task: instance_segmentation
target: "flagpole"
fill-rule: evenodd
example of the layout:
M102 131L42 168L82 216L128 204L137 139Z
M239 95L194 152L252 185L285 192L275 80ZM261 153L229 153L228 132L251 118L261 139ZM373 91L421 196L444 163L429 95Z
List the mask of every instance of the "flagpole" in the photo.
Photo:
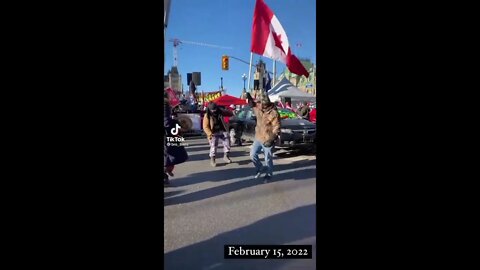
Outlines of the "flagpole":
M247 91L250 92L250 88L251 76L252 65L253 57L253 52L251 52L250 59L249 69L248 84Z
M276 74L276 60L273 60L273 78L271 87L273 88L274 84L275 86Z

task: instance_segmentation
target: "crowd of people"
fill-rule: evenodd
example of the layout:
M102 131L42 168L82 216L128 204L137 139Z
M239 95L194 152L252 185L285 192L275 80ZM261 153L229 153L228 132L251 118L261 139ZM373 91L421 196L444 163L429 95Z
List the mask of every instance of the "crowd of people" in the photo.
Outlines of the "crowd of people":
M316 109L314 105L308 102L298 103L296 105L294 109L291 105L290 102L286 102L284 106L280 101L279 101L274 104L279 108L283 108L288 109L294 112L299 116L309 121L314 122L316 121Z
M254 177L256 179L260 178L262 174L265 174L263 178L265 183L273 177L274 168L273 161L273 148L280 133L280 117L278 112L278 108L286 108L295 112L301 117L312 122L316 121L316 109L306 102L294 109L291 106L287 101L284 107L281 103L272 103L266 93L262 93L256 100L247 92L248 105L252 108L257 120L255 131L255 138L252 145L250 153L250 158L255 168ZM210 147L209 156L211 166L217 167L217 149L220 143L223 148L223 161L228 164L232 162L230 156L231 145L239 139L229 137L229 118L236 115L237 108L234 104L227 107L219 106L213 102L206 105L202 124L203 130L207 137L207 141ZM175 165L188 161L188 154L183 146L176 146L168 144L166 137L177 136L171 132L178 123L172 116L172 109L169 104L168 95L164 95L164 127L165 131L164 138L164 185L168 186L170 183L169 177L175 176L173 172ZM264 152L265 168L259 157L260 152ZM241 145L241 138L238 143Z

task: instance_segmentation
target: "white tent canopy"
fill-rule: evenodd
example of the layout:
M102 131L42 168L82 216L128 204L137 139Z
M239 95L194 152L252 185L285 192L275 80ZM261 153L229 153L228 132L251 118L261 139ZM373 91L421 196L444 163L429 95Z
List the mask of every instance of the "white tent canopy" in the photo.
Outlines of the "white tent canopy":
M267 92L268 95L271 101L274 102L279 100L283 97L291 98L292 101L313 101L317 100L315 96L309 93L307 93L299 89L292 84L284 77L280 82Z

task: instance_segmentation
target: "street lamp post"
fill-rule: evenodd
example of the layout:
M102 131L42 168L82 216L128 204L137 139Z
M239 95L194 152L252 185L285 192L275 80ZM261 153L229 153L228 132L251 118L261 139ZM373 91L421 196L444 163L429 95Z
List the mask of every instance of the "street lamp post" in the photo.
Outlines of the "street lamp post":
M245 91L246 89L245 88L245 84L247 77L245 73L242 75L242 77L244 84L243 90Z

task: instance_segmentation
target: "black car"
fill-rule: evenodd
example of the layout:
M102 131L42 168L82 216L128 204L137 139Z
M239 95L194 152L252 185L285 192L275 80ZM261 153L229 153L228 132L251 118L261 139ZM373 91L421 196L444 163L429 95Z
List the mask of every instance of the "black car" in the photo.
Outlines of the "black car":
M281 133L275 144L277 148L289 148L308 147L313 150L316 149L316 125L313 123L301 118L294 112L288 109L279 108L278 110L281 117ZM238 112L235 116L231 117L229 121L230 127L230 135L233 142L239 139L247 141L253 141L255 136L256 118L251 107L247 106Z

